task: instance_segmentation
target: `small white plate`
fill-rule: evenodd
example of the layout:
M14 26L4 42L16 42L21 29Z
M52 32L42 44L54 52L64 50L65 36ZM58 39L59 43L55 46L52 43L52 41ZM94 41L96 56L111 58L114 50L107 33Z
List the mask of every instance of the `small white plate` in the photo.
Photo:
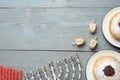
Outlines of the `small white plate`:
M95 80L94 76L92 71L94 70L92 69L95 62L99 57L104 56L112 56L116 58L116 59L120 61L120 53L110 50L104 50L100 51L93 55L89 60L86 67L86 74L87 80Z
M109 31L109 26L108 26L111 18L113 15L119 12L120 12L120 7L116 7L118 8L115 8L109 11L105 16L103 20L102 26L102 30L105 37L112 45L117 47L120 48L120 41L118 41L112 37Z

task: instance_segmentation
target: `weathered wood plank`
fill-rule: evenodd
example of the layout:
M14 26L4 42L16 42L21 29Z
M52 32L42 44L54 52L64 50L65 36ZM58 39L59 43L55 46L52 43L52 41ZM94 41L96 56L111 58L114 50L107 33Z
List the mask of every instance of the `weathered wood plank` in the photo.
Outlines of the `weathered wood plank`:
M102 34L101 27L101 23L105 14L111 9L109 8L81 8L73 9L75 8L67 9L32 9L28 8L30 9L0 9L0 45L0 49L29 49L48 50L74 50L79 49L75 46L71 46L73 45L71 44L76 38L83 37L86 39L86 44L85 46L80 48L82 50L89 50L89 40L95 36L89 33L89 27L88 29L89 24L93 17L94 17L95 20L97 24L97 31L96 36L98 36L99 45L98 46L97 50L106 49L111 49L115 47L113 47L107 43Z
M3 7L48 7L46 8L53 7L112 7L119 6L120 4L120 0L7 0L3 1L5 0L0 0L0 6Z
M7 67L12 67L16 69L20 69L22 68L25 74L25 72L31 72L29 71L39 67L40 69L44 64L48 69L48 61L51 60L55 63L63 58L71 56L73 56L74 53L72 52L49 52L45 51L47 52L37 51L0 51L0 64ZM89 52L76 52L78 53L80 58L82 71L82 75L81 80L86 80L85 74L85 70L87 62L89 58L93 53ZM56 64L55 65L56 67Z
M117 49L110 45L105 39L102 34L101 26L104 15L112 8L79 8L59 9L33 9L27 8L29 9L0 9L0 49L15 49L34 50L82 50L89 51L89 43L90 39L94 38L95 35L98 37L98 44L99 44L96 50L109 49L113 49L117 50ZM86 40L86 45L82 47L79 48L71 44L74 40L75 39L80 37L84 37ZM89 24L93 18L93 16L97 24L97 30L96 34L92 36L89 32Z

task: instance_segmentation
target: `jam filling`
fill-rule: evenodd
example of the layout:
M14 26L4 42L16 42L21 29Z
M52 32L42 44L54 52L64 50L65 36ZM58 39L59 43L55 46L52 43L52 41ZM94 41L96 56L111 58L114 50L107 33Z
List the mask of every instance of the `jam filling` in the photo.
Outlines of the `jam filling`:
M118 24L120 29L120 22Z
M109 76L113 76L115 73L115 72L114 68L109 65L110 66L106 66L103 71L104 71L104 74L109 77Z

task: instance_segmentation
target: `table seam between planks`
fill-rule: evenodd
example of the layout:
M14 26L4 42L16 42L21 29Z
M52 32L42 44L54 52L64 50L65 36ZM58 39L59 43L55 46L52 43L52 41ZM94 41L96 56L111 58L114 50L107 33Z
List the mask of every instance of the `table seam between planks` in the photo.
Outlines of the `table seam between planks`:
M111 8L118 7L120 6L115 6L113 7L0 7L0 9L29 9L27 8L34 9L53 9L66 8Z

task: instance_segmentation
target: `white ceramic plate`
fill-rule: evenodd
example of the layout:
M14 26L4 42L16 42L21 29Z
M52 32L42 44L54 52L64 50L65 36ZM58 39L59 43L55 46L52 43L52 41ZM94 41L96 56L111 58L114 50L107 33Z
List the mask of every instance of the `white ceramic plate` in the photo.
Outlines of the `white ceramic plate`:
M120 48L120 41L115 40L111 35L109 31L109 26L108 26L111 18L113 15L119 12L120 12L120 7L116 7L118 8L115 8L108 12L104 18L103 21L102 27L103 33L105 37L112 45L117 47Z
M120 62L120 53L110 50L102 50L104 51L100 51L93 55L89 60L86 67L86 74L87 80L95 80L95 79L92 72L94 70L92 69L95 62L99 57L104 56L112 56L119 60Z

